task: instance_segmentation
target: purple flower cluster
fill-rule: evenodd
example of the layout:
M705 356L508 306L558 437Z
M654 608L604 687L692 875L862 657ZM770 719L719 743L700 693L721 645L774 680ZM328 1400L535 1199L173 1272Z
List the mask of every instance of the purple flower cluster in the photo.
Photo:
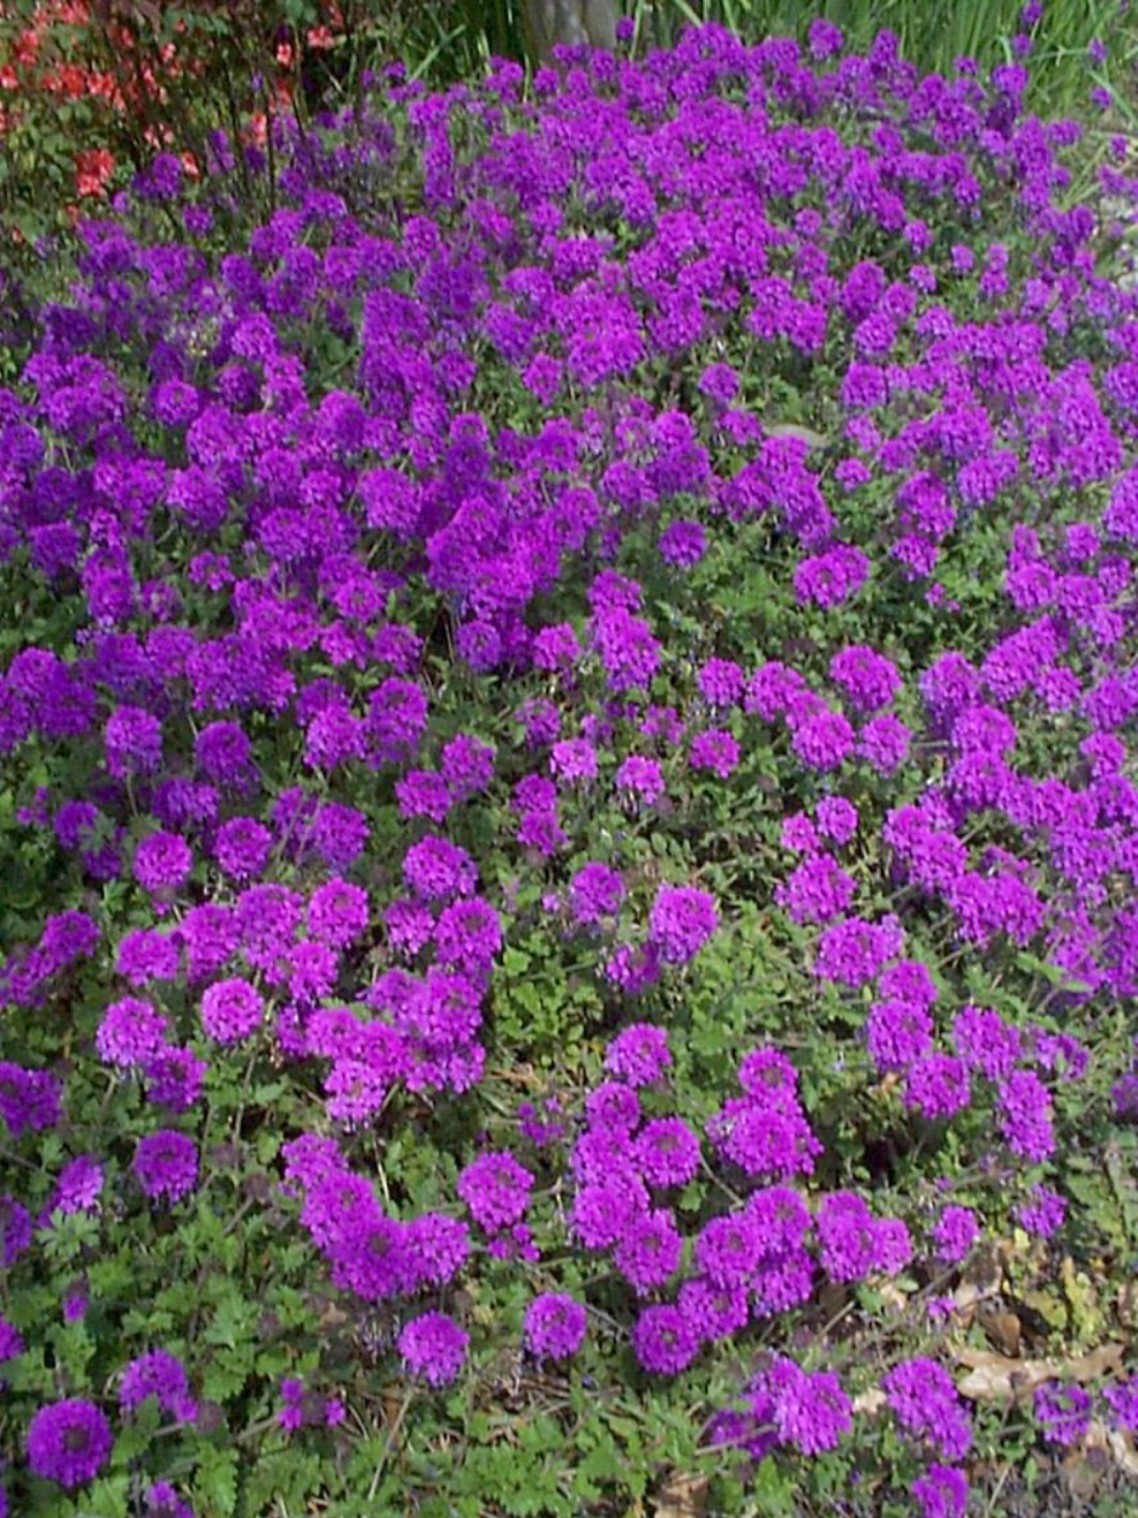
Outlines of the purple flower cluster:
M63 864L58 888L70 902L129 899L135 917L114 951L115 990L97 990L104 929L84 910L56 913L0 966L0 1006L36 1020L32 1052L0 1065L0 1116L16 1146L58 1127L44 1190L0 1203L3 1266L35 1261L37 1226L127 1203L165 1227L199 1185L198 1107L210 1059L323 1082L323 1129L404 1150L483 1078L488 1051L521 1065L529 994L596 1020L570 1056L613 1027L601 1081L563 1121L521 1124L518 1151L481 1147L454 1187L496 1260L535 1260L559 1197L574 1251L606 1252L640 1368L670 1376L759 1321L771 1349L724 1429L749 1454L832 1451L852 1425L839 1381L778 1353L778 1316L810 1303L817 1284L899 1273L915 1255L907 1225L850 1190L817 1191L814 1092L875 1074L871 1102L935 1150L947 1124L978 1189L929 1220L922 1266L958 1266L1008 1216L1045 1240L1064 1224L1065 1199L1033 1180L1003 1194L984 1178L1054 1162L1089 1053L1075 1037L1083 1005L1138 996L1138 796L1127 749L1138 712L1134 651L1138 473L1131 460L1138 387L1133 299L1095 275L1094 217L1057 206L1072 127L1028 116L1021 67L921 81L884 33L867 60L844 55L840 30L816 19L803 46L698 28L642 64L584 50L539 73L524 104L517 71L497 64L485 89L396 91L406 133L372 115L270 140L281 169L276 214L215 262L200 243L228 181L209 172L199 204L179 208L181 164L164 154L139 178L128 223L87 224L73 291L41 314L15 390L0 392L0 558L62 607L63 644L21 647L0 672L0 752L21 779L14 824ZM315 1130L284 1145L285 1189L336 1287L374 1313L410 1376L442 1388L462 1374L471 1340L438 1296L480 1263L465 1223L443 1211L403 1217ZM796 1048L818 1039L810 1082L774 1047L746 1053L732 1094L702 1047L739 923L759 896L754 963L801 981L742 1014L794 1007ZM179 1123L139 1137L127 1179L73 1127L68 1098L90 1052L72 1026L96 1005L95 1056ZM972 1431L947 1371L921 1358L894 1366L882 1383L898 1427L945 1462L964 1459ZM39 1409L27 1432L30 1471L75 1489L106 1465L112 1433L97 1405L75 1398ZM813 362L835 379L824 466L808 431L756 416L746 374L788 384ZM185 1367L153 1349L121 1369L120 1407L194 1416ZM521 1338L535 1359L565 1360L582 1346L589 1309L566 1291L531 1300ZM799 615L766 662L744 668L746 558L761 537L763 594ZM1080 1386L1043 1386L1035 1398L1045 1439L1081 1440L1091 1402ZM965 1511L964 1474L935 1464L910 1489L927 1516ZM1030 519L1009 530L998 588L974 580L1010 496L1027 490ZM416 153L414 216L359 189L398 178ZM318 361L330 335L354 355L349 390L331 390ZM999 242L989 202L1012 198L1030 250ZM285 1431L316 1421L301 1379L281 1383ZM1138 1393L1129 1381L1105 1393L1116 1423L1133 1431ZM763 878L771 836L796 857L773 887ZM471 731L455 731L456 703L475 691L486 706ZM1138 1113L1133 1071L1114 1087L1116 1120ZM184 232L146 246L155 201ZM167 1482L141 1498L155 1515L185 1508ZM715 1177L738 1202L722 1212L698 1183ZM659 841L675 885L642 868ZM819 1082L833 1027L850 1043ZM690 1049L664 1023L691 1018ZM24 1341L1 1325L0 1358ZM694 386L659 389L694 364ZM501 752L475 734L508 728Z
M882 1382L889 1404L901 1427L914 1438L928 1443L943 1459L962 1459L972 1445L972 1430L968 1414L947 1371L934 1361L923 1357L900 1363L887 1373Z
M741 1097L730 1097L708 1123L708 1135L719 1154L751 1177L808 1175L813 1172L815 1160L822 1148L812 1131L797 1094L797 1072L777 1051L766 1049L747 1054L739 1069L739 1081L744 1093Z
M29 1468L35 1475L57 1482L69 1491L88 1483L109 1459L113 1445L113 1435L107 1418L95 1404L85 1399L68 1399L42 1407L33 1417L27 1431L26 1444Z

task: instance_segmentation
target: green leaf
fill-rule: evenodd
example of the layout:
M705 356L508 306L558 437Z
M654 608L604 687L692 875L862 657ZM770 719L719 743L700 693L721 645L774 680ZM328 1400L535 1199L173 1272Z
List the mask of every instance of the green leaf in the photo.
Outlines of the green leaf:
M203 1511L221 1518L232 1518L237 1506L238 1484L237 1473L238 1457L236 1450L206 1446L200 1457L194 1479L194 1495Z

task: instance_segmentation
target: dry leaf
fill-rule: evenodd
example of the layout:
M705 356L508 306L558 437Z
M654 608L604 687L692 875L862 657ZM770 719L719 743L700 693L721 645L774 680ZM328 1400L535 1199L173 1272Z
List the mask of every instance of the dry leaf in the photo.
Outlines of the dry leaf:
M1111 1452L1117 1464L1132 1479L1138 1480L1138 1447L1132 1434L1124 1430L1113 1429L1105 1431Z
M852 1402L852 1411L856 1414L875 1415L888 1401L887 1394L879 1387L872 1387L856 1396Z
M982 1330L1000 1353L1012 1358L1019 1357L1022 1333L1022 1326L1019 1318L1014 1312L981 1306L977 1313L977 1320Z
M960 1314L966 1314L980 1302L999 1294L1003 1281L1005 1259L1010 1241L1000 1241L983 1246L974 1252L962 1274L961 1279L952 1298L955 1309Z
M959 1393L970 1400L1003 1402L1024 1397L1042 1383L1052 1380L1077 1381L1095 1381L1122 1365L1123 1347L1120 1343L1109 1343L1085 1355L1061 1359L1014 1359L999 1355L962 1348L957 1353L957 1361L969 1367L969 1373L956 1383Z
M1129 1281L1119 1289L1118 1298L1118 1314L1120 1322L1124 1327L1131 1328L1138 1326L1138 1281Z
M710 1482L707 1476L674 1472L666 1478L656 1492L655 1518L704 1518L707 1512Z

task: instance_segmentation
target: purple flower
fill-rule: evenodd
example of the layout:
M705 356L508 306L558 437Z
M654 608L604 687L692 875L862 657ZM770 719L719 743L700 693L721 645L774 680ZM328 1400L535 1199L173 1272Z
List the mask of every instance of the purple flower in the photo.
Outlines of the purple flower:
M469 1164L460 1172L456 1185L456 1190L477 1222L488 1232L494 1232L520 1221L527 1210L534 1177L509 1151L482 1155Z
M738 703L742 698L746 683L746 677L741 667L733 661L716 658L709 660L701 666L697 673L697 685L701 695L712 708L726 709Z
M951 1117L968 1105L970 1094L968 1072L962 1061L934 1052L921 1057L907 1068L905 1083L905 1104L931 1120Z
M1023 1051L1021 1037L1016 1029L1007 1025L996 1011L967 1005L953 1019L952 1040L957 1053L969 1068L979 1070L990 1080L999 1080L1010 1076Z
M927 1358L917 1358L898 1364L881 1381L889 1403L902 1427L916 1438L927 1440L944 1459L960 1459L968 1452L973 1437L967 1412L957 1395L951 1376L942 1366Z
M750 1316L748 1292L744 1287L718 1287L701 1275L683 1282L678 1292L677 1305L685 1318L697 1332L701 1341L711 1343L730 1337L747 1326Z
M899 1000L871 1003L866 1025L867 1046L876 1066L883 1071L905 1070L932 1051L933 1022L925 1009Z
M694 567L703 557L706 551L707 539L705 529L698 521L682 520L671 523L662 533L658 542L658 552L665 563L674 568L688 569Z
M816 1219L821 1264L833 1280L841 1282L857 1281L871 1272L877 1266L878 1256L876 1222L868 1205L862 1197L852 1192L834 1192L823 1200Z
M819 801L815 811L815 817L819 833L840 848L853 838L859 822L859 815L856 806L843 796L828 796Z
M649 917L649 934L661 961L667 964L682 965L691 961L716 930L718 919L714 898L708 893L696 888L661 885L658 890Z
M178 974L180 959L180 949L176 937L151 929L137 929L126 934L117 947L115 971L137 989L154 980L175 980Z
M13 1138L19 1137L25 1130L38 1131L55 1126L60 1117L62 1088L57 1078L48 1071L28 1070L11 1062L0 1062L0 1115L6 1123Z
M603 1178L591 1179L578 1189L571 1209L570 1222L571 1232L589 1249L611 1248L637 1218L649 1210L649 1197L647 1189L639 1177L614 1165Z
M488 972L503 943L502 929L498 914L488 902L477 896L451 903L440 916L434 933L439 964L462 967L466 973L480 975Z
M273 838L269 829L252 817L234 817L225 822L219 829L214 840L214 856L222 870L233 879L243 883L257 878L263 873L272 850Z
M154 1397L162 1411L179 1422L193 1421L197 1415L197 1405L190 1395L187 1374L181 1362L167 1350L159 1349L147 1353L131 1361L123 1370L119 1387L119 1403L124 1412L132 1412L149 1398Z
M175 1203L190 1193L197 1183L198 1157L196 1146L191 1138L174 1130L160 1130L139 1140L132 1165L134 1173L147 1197L153 1199L165 1198Z
M968 1505L968 1484L966 1474L961 1470L940 1465L932 1465L926 1474L913 1482L911 1488L912 1495L921 1505L921 1518L965 1518Z
M944 1208L932 1231L932 1236L937 1246L937 1257L946 1263L957 1264L967 1256L979 1235L979 1226L975 1214L968 1208L952 1205Z
M1063 1224L1066 1214L1066 1203L1063 1197L1049 1188L1036 1184L1031 1189L1029 1201L1021 1204L1014 1210L1015 1219L1029 1232L1044 1240L1053 1236Z
M25 1348L24 1340L18 1329L5 1319L0 1318L0 1365L24 1352Z
M240 978L231 978L213 983L203 994L201 1005L201 1020L204 1031L219 1043L228 1044L239 1042L251 1036L262 1024L264 1017L264 1002L252 984Z
M407 886L417 897L430 902L446 902L456 896L470 896L477 890L478 868L467 851L442 837L429 835L407 850L403 863L403 876Z
M691 768L695 770L709 770L722 779L727 779L738 766L741 755L740 745L731 733L724 730L708 730L698 733L692 740L689 759Z
M650 1023L637 1023L628 1027L610 1041L604 1057L604 1066L607 1071L635 1088L651 1085L660 1080L665 1070L673 1061L668 1047L666 1030Z
M644 805L653 805L663 797L665 789L662 768L656 760L640 755L631 755L618 766L614 779L616 789L633 792Z
M700 1348L700 1334L677 1306L658 1305L646 1307L642 1310L632 1331L632 1344L638 1362L645 1371L656 1374L675 1375L692 1363Z
M95 1043L99 1057L106 1063L124 1068L142 1064L156 1057L166 1046L170 1021L149 1002L133 998L125 998L108 1006L96 1034Z
M852 904L856 891L856 883L829 854L810 854L775 891L775 900L796 923L825 923L842 916Z
M1041 1163L1055 1151L1055 1140L1051 1122L1051 1097L1035 1072L1022 1070L1012 1073L999 1087L1001 1113L1000 1122L1001 1131L1013 1153L1033 1163Z
M616 1267L633 1286L638 1294L645 1294L652 1289L663 1285L679 1266L683 1248L683 1238L676 1226L671 1209L659 1208L636 1214L626 1226L614 1249L613 1260Z
M450 1316L432 1310L406 1322L398 1337L397 1347L405 1365L411 1374L422 1377L430 1386L437 1388L453 1382L463 1369L470 1337Z
M1090 1394L1079 1385L1048 1382L1036 1387L1033 1400L1034 1413L1046 1441L1063 1446L1068 1446L1081 1442L1090 1428L1092 1400Z
M340 879L333 879L318 888L309 901L307 916L308 929L312 936L321 943L334 949L343 949L363 935L367 928L369 917L369 901L365 890Z
M602 1083L587 1094L585 1101L585 1111L590 1130L606 1132L626 1138L631 1136L641 1117L639 1099L633 1085L611 1079Z
M69 1399L40 1408L33 1417L27 1431L26 1443L29 1466L33 1474L57 1482L70 1491L90 1481L111 1455L113 1436L109 1422L99 1408L86 1399Z
M46 1226L56 1211L66 1214L94 1208L104 1184L104 1171L94 1155L81 1155L70 1161L61 1172L57 1180L55 1189L41 1219L41 1226Z
M803 1454L812 1455L836 1448L842 1437L852 1429L852 1407L836 1375L828 1372L808 1373L790 1359L782 1357L762 1376L761 1389L773 1402L771 1413L779 1442L795 1445Z
M146 710L129 706L120 706L108 719L104 735L105 749L108 770L115 778L121 780L152 773L159 768L162 758L162 725L158 718Z
M824 710L800 723L794 733L791 746L794 753L807 768L821 772L839 768L854 746L854 731L847 719L839 712Z
M566 783L595 781L599 773L596 751L592 743L584 738L560 741L554 744L550 756L550 770L559 781Z
M133 872L136 879L148 892L159 893L174 890L185 883L193 869L193 852L186 840L179 835L159 831L149 835L138 844L134 855Z
M425 1213L411 1221L405 1226L404 1237L419 1280L435 1286L442 1286L452 1281L469 1257L471 1247L469 1231L464 1221L438 1213Z
M741 1211L710 1219L695 1240L694 1259L698 1268L713 1286L724 1289L746 1286L763 1251L759 1224L751 1212Z
M600 862L593 861L583 867L571 879L569 893L570 907L577 922L587 926L600 926L606 918L614 918L618 913L625 894L623 879L619 872Z
M675 1117L650 1120L635 1138L632 1147L632 1162L649 1186L666 1187L685 1184L694 1178L699 1169L701 1149L698 1137L682 1119Z
M528 1352L535 1356L559 1360L569 1358L579 1349L585 1337L587 1321L585 1308L570 1295L561 1293L546 1293L535 1298L526 1309L523 1330L523 1341Z
M277 1414L278 1425L287 1433L295 1432L304 1427L306 1390L302 1379L293 1377L284 1377L281 1382L282 1405Z
M1114 1416L1118 1427L1132 1433L1138 1433L1138 1374L1117 1385L1104 1388L1103 1397Z
M823 1149L811 1131L808 1122L796 1102L773 1104L748 1096L728 1099L721 1110L708 1121L707 1132L720 1153L750 1176L812 1174L815 1158Z
M854 645L847 647L834 656L829 667L830 678L843 690L851 705L859 712L873 713L888 705L902 687L902 680L892 662L869 646Z
M194 751L197 767L205 778L224 788L244 790L255 782L257 774L250 741L238 723L226 721L209 724L195 738Z
M146 1085L147 1100L177 1113L189 1110L199 1100L209 1063L198 1058L190 1048L170 1047L143 1063L142 1070Z
M395 792L401 815L407 819L424 817L435 823L442 823L451 809L453 800L446 781L441 775L429 771L413 770L396 782Z

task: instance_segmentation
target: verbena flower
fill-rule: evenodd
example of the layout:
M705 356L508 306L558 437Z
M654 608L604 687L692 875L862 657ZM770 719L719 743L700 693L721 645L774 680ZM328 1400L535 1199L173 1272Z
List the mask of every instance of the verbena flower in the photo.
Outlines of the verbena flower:
M697 888L660 886L649 916L649 932L663 963L677 965L689 963L714 933L718 924L718 915L713 897L708 893Z
M968 1505L968 1481L964 1472L954 1468L933 1464L925 1475L914 1480L910 1489L913 1496L920 1505L921 1518L964 1518Z
M535 1176L508 1151L483 1155L470 1163L460 1172L456 1185L456 1190L477 1222L490 1233L520 1221L527 1209Z
M248 1038L260 1028L264 1019L264 1001L251 983L239 978L232 978L213 983L204 993L201 1002L201 1019L203 1029L210 1037L223 1044L237 1043Z
M699 1353L700 1335L678 1306L656 1305L642 1309L632 1331L632 1344L638 1362L644 1370L654 1374L675 1375L687 1368Z
M113 1435L107 1418L95 1404L85 1399L74 1398L41 1407L32 1418L27 1430L26 1445L29 1467L36 1476L56 1481L69 1491L88 1483L109 1459L113 1445Z
M523 1341L530 1355L558 1360L567 1359L577 1352L584 1340L587 1326L586 1310L575 1298L565 1293L544 1293L533 1300L527 1307L524 1318Z
M634 1088L651 1085L660 1080L672 1062L667 1032L664 1028L648 1023L636 1023L623 1030L610 1041L604 1056L604 1069Z
M198 1174L198 1157L196 1145L190 1137L172 1130L160 1130L139 1140L136 1149L132 1169L146 1196L153 1200L164 1199L174 1203L188 1195L196 1187Z
M895 1366L882 1380L889 1404L904 1429L915 1437L927 1441L945 1459L960 1459L969 1451L972 1439L971 1424L966 1410L947 1371L933 1360L917 1358Z
M413 1318L405 1324L398 1336L397 1347L407 1369L436 1389L456 1380L465 1364L470 1336L450 1317L440 1312L431 1311Z
M1036 1387L1033 1399L1033 1411L1045 1439L1052 1443L1067 1447L1080 1442L1090 1429L1092 1401L1090 1393L1079 1385L1048 1382Z
M193 1421L197 1414L197 1406L189 1391L189 1385L185 1368L177 1358L166 1350L158 1349L147 1353L131 1361L123 1370L119 1384L119 1402L124 1411L133 1411L153 1396L162 1412L180 1422Z

